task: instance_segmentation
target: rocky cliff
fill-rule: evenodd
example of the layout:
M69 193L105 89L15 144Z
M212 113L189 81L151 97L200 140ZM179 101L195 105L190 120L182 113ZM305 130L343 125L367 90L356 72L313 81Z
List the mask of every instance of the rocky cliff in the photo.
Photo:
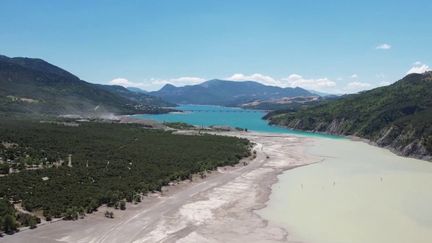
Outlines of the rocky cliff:
M419 158L432 161L432 72L427 72L423 74L411 74L391 85L356 94L346 96L337 100L323 102L315 106L296 110L273 112L264 117L272 124L279 125L295 129L326 133L330 134L354 136L366 139L379 146L388 148L400 155Z

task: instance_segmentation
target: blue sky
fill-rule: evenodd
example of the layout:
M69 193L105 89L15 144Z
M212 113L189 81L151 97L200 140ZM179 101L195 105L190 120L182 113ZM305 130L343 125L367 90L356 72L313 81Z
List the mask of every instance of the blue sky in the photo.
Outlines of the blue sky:
M223 0L182 0L104 1L0 0L0 55L38 57L68 70L86 81L98 83L112 83L135 86L150 90L159 89L165 82L180 85L196 83L208 79L217 78L237 80L251 79L265 83L283 86L297 86L329 92L355 92L362 89L368 89L393 82L406 75L409 70L417 72L427 70L432 63L432 36L431 25L432 1L355 1Z

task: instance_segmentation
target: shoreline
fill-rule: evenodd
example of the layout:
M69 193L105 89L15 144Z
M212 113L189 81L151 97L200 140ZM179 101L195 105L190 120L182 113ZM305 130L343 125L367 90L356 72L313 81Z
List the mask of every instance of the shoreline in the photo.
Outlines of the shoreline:
M323 132L308 130L304 130L296 129L281 125L273 124L268 123L270 126L274 126L295 131L305 132L307 133L323 135L334 136L351 140L352 141L358 141L363 142L376 147L383 148L388 150L394 154L401 157L417 159L422 160L428 162L432 162L432 156L425 156L409 155L405 155L401 153L403 152L399 150L388 145L386 146L382 146L380 145L376 142L369 139L353 135L334 134Z
M306 155L304 147L314 139L297 137L286 134L276 134L249 132L216 132L220 135L244 137L255 143L254 149L258 155L245 166L239 165L229 168L223 167L212 173L206 178L195 180L189 183L180 182L163 190L161 194L149 195L138 205L128 204L126 211L114 210L115 219L106 219L103 215L104 207L97 212L77 221L61 221L54 224L48 224L36 229L23 232L3 238L7 242L64 242L240 242L247 240L254 242L289 242L288 232L284 229L274 225L261 217L256 211L266 207L274 184L278 182L278 176L287 170L317 162L312 156Z

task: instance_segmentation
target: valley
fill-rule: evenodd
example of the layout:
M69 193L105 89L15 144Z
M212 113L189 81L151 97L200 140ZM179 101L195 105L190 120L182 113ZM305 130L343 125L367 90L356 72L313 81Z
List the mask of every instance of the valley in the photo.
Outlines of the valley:
M354 243L432 243L432 102L432 35L430 30L432 1L322 1L251 0L103 1L2 0L0 7L0 243Z

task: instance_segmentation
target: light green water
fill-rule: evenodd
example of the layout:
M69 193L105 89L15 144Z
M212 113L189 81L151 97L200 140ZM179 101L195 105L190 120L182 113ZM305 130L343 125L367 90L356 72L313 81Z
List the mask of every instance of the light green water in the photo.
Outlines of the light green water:
M432 243L432 164L424 161L396 156L387 150L371 146L365 143L346 140L324 139L316 139L315 143L309 149L309 153L325 158L324 162L287 171L279 177L279 182L273 186L273 190L267 207L259 212L263 216L273 222L286 228L294 239L306 242L323 243Z
M134 117L171 122L185 122L196 125L227 125L262 132L289 133L294 135L311 137L316 142L308 149L309 153L325 158L324 162L287 171L279 177L279 182L275 184L267 207L258 212L271 222L285 227L292 238L311 243L432 243L432 163L396 156L387 150L371 146L365 143L351 141L347 139L328 139L336 137L295 131L268 125L262 118L264 112L243 112L239 109L214 106L201 106L187 105L178 107L188 112L157 115L138 115Z

